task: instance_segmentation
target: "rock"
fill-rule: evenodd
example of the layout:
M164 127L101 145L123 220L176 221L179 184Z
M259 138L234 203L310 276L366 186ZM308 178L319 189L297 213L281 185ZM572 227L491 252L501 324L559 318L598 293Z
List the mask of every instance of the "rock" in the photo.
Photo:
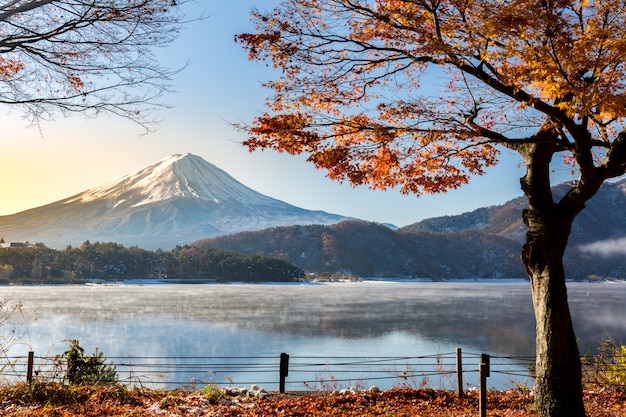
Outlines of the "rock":
M357 388L353 387L348 387L337 392L341 395L353 395L358 393L359 391Z
M240 388L238 387L223 387L221 388L226 395L230 397L240 397L244 396L247 397L264 398L268 396L269 394L265 389L261 388L256 385L252 385L249 389L245 387Z

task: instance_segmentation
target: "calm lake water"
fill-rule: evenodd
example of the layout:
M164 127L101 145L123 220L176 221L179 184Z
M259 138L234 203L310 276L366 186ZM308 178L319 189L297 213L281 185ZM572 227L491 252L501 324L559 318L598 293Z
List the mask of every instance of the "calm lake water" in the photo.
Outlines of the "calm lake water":
M31 349L39 356L53 356L67 350L67 339L78 339L89 355L97 348L110 358L117 358L222 357L276 357L284 351L293 357L411 357L453 352L457 346L466 352L519 357L534 356L534 325L529 284L524 282L491 283L473 282L388 282L368 281L358 283L342 283L319 285L170 284L166 285L66 286L0 287L0 297L21 303L23 316L17 315L14 326L20 333L19 343L10 348L9 356L25 355ZM569 283L568 293L581 353L596 353L599 341L607 336L626 344L626 283ZM219 375L209 371L204 380L218 379ZM290 371L289 378L299 378ZM264 381L269 378L256 375Z

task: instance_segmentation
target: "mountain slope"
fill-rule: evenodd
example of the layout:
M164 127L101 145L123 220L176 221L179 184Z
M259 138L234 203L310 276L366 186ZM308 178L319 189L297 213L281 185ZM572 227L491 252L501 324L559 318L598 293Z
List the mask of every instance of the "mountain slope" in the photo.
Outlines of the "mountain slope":
M445 216L423 220L401 228L403 231L416 233L421 232L459 232L465 230L475 230L494 234L520 242L524 242L526 229L521 220L522 212L527 206L525 197L519 197L500 205L482 208L455 216ZM618 239L626 237L626 216L624 216L624 207L626 207L626 179L612 183L605 183L594 197L587 202L587 208L580 213L574 222L570 239L570 246L576 246L609 239ZM557 199L563 196L572 187L567 182L553 187L553 193Z
M290 226L205 239L191 244L197 246L203 246L246 253L275 257L292 263L306 270L317 272L348 272L367 277L414 277L440 279L453 278L481 278L520 277L524 274L516 243L508 239L476 231L465 231L453 233L409 233L392 230L382 224L352 220L326 226Z
M96 187L71 197L40 207L7 216L0 216L0 234L7 241L19 241L42 242L51 247L63 247L69 244L76 245L88 240L95 241L110 241L128 245L135 245L149 249L168 248L202 238L249 230L256 230L280 225L303 224L330 224L343 220L342 216L299 208L261 194L243 185L221 169L192 154L173 155L111 183Z
M381 277L388 276L442 278L461 278L526 277L519 257L526 232L520 216L526 205L525 198L518 198L501 205L483 208L456 216L446 216L424 220L394 231L380 225L350 221L324 227L286 227L208 239L194 243L217 248L278 257L291 262L304 269L319 272L335 272L348 271L359 275ZM580 280L593 276L626 278L626 218L623 214L626 206L626 180L605 184L574 222L569 244L564 257L567 278ZM570 189L570 184L561 184L552 189L557 199Z
M587 207L577 216L572 226L572 230L564 257L564 262L567 276L576 279L584 279L591 275L626 278L626 265L623 260L626 253L626 217L623 212L626 205L626 179L618 181L605 183L594 197L587 202ZM424 220L401 228L403 232L415 233L434 232L457 232L472 230L493 234L517 242L519 252L524 241L526 229L521 220L522 210L528 206L525 197L520 197L502 205L482 208L455 216L446 216ZM571 189L571 184L565 183L552 187L555 200L561 197Z

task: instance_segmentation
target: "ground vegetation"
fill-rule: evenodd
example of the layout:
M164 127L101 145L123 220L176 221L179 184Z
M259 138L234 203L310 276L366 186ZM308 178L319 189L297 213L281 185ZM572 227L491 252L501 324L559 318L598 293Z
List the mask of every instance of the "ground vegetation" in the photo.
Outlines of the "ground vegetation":
M72 387L56 385L35 387L35 390L47 390L48 396L40 398L25 384L0 389L0 406L5 417L46 417L125 416L148 417L155 416L268 417L334 416L357 417L392 416L401 417L464 417L478 415L478 394L472 391L460 400L455 392L426 389L399 388L377 393L366 392L342 395L328 393L272 394L263 399L247 398L229 398L198 392L193 393L158 391L143 389L129 389L121 386L107 387L76 386ZM488 393L487 416L526 417L536 416L533 396L526 390L516 390ZM626 396L623 390L606 389L599 391L585 391L583 400L589 412L589 417L622 417L626 412Z

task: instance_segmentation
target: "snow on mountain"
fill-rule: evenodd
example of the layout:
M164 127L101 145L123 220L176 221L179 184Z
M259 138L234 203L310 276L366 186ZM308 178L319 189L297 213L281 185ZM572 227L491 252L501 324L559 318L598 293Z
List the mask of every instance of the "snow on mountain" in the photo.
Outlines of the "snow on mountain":
M172 155L150 166L130 174L117 181L94 188L66 201L67 205L76 201L87 202L105 198L116 202L113 206L129 205L133 207L162 202L178 198L193 198L217 203L240 200L251 205L260 204L270 204L279 202L256 192L244 186L227 173L197 156L188 153Z
M342 216L299 208L259 193L245 186L224 171L197 156L188 153L169 156L154 164L127 175L116 181L93 188L63 200L9 216L0 216L0 235L7 241L19 241L42 242L51 247L63 247L69 244L77 245L85 241L110 241L152 249L159 248L166 249L203 238L284 225L309 224L333 224L346 218Z

